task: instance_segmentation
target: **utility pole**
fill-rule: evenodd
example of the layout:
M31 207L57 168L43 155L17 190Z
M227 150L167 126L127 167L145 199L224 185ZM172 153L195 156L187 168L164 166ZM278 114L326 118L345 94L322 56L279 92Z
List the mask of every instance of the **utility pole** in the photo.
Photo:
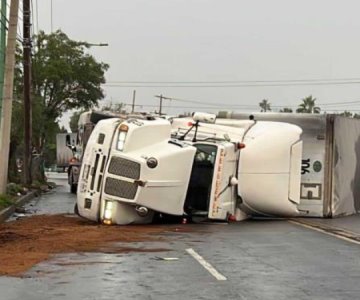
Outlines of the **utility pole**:
M133 91L132 107L132 111L130 112L134 113L135 109L135 104L136 90Z
M158 98L159 98L160 102L159 103L159 114L161 117L162 113L162 107L163 95L161 94L159 95L154 96Z
M159 114L161 117L162 113L162 108L163 100L170 100L171 102L172 98L170 98L166 97L161 94L160 95L156 95L153 97L159 98L160 101L159 106Z
M23 0L23 57L24 79L24 184L31 184L32 180L31 175L32 135L32 114L31 91L31 36L30 29L31 25L30 20L30 0Z
M4 76L5 70L4 65L5 67L5 61L6 41L6 27L7 17L6 19L7 12L6 14L7 8L7 4L6 0L1 0L1 11L0 38L0 112L2 108L3 96Z
M4 85L3 94L3 105L1 115L2 113L0 131L1 129L0 165L0 193L2 194L6 193L6 189L8 176L9 148L10 148L11 119L12 115L13 87L14 75L16 42L18 21L19 0L12 0L10 6L10 10L8 34L5 63Z

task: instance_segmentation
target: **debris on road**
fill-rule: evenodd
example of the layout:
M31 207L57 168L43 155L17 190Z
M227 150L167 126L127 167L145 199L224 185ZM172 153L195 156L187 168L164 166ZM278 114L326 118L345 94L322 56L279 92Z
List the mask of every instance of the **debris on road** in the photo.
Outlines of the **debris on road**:
M157 256L156 255L155 260L170 261L176 261L180 259L176 257L160 257Z
M156 235L164 232L175 231L175 227L158 225L148 226L128 226L124 227L112 226L106 226L94 223L72 215L61 214L63 215L39 215L21 219L17 221L10 222L0 225L0 275L15 276L19 276L36 264L40 262L48 259L53 255L61 253L88 252L122 253L131 252L153 252L168 251L168 249L153 249L119 246L118 242L127 243L134 242L157 241L164 238Z

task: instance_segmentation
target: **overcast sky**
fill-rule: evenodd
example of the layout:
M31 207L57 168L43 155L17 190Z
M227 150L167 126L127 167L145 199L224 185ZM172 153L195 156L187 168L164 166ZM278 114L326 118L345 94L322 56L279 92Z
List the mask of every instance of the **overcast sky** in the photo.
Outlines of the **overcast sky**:
M108 47L92 47L91 52L97 59L111 64L106 76L108 83L135 81L150 82L159 81L190 82L325 79L360 78L360 2L355 0L338 1L330 0L304 0L300 1L278 0L141 0L110 0L100 1L78 0L53 0L53 29L61 29L73 39L97 43L109 43ZM234 106L249 105L246 111L257 111L257 105L263 98L268 99L273 106L286 106L296 108L302 98L311 94L317 98L317 104L355 101L359 100L359 104L330 106L323 106L324 110L345 109L360 110L360 84L325 85L254 87L180 87L104 87L107 99L116 103L120 102L131 103L132 91L137 90L137 104L158 105L158 99L152 96L161 93L167 97L211 103L234 110ZM47 32L51 30L50 0L37 0L39 16L33 23ZM166 100L165 111L171 114L186 111L200 110L200 104ZM156 108L143 106L140 110L152 110Z

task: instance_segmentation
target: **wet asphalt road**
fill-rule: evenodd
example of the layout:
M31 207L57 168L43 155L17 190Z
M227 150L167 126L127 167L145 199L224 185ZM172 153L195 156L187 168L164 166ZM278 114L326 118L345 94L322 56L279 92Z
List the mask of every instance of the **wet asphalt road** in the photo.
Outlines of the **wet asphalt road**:
M53 299L247 299L360 299L360 246L314 231L290 223L284 220L252 220L234 224L194 225L179 225L194 229L194 232L177 232L165 235L165 242L155 242L137 243L131 246L151 248L167 248L169 252L116 254L96 253L81 253L58 255L51 260L38 265L25 274L27 278L16 278L0 277L0 300L21 299L32 300ZM35 200L28 208L36 209L38 213L53 213L72 212L75 199L68 191L68 187L64 179L57 179L57 183L63 185L55 191ZM222 281L218 280L196 260L185 251L190 248L194 249L199 254L228 280ZM158 260L157 257L177 257L175 261Z

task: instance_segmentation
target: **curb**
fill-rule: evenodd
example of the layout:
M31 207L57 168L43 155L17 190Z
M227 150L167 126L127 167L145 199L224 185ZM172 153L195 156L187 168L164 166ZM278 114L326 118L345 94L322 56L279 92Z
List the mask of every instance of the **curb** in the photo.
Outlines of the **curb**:
M320 224L316 222L301 220L293 218L289 221L291 222L301 226L314 228L312 229L316 230L321 231L330 235L336 236L355 241L359 243L360 243L360 235L358 232L354 232L346 229L334 226L330 226L325 224Z
M1 211L0 212L0 223L1 223L5 222L8 218L12 216L12 215L15 211L15 209L17 206L21 206L28 202L39 195L37 191L33 191L23 196L16 200L15 204L14 204L9 207L6 208Z

